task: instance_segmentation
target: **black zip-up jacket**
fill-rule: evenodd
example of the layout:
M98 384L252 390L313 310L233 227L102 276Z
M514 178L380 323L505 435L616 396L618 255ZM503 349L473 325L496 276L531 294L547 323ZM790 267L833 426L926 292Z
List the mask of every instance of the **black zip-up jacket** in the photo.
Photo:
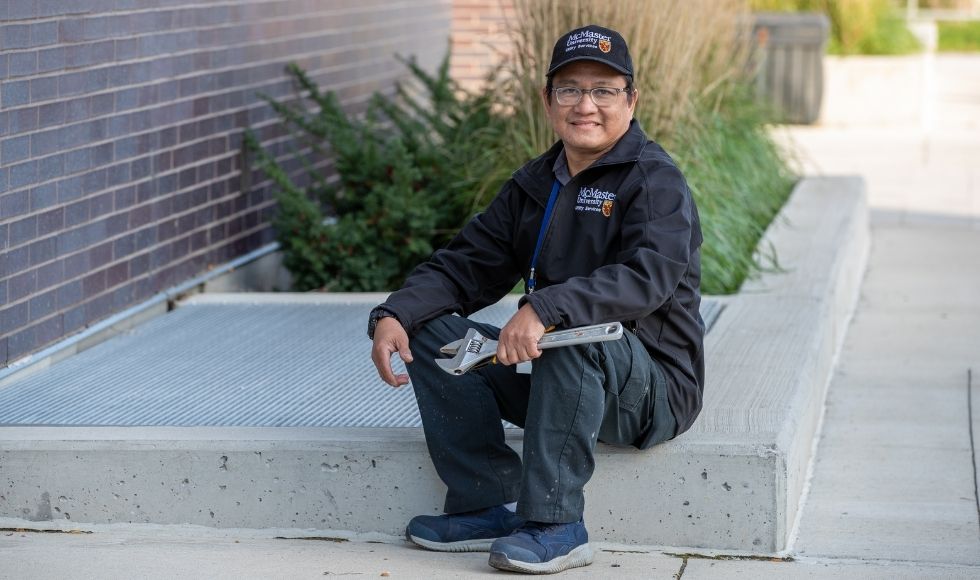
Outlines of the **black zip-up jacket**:
M677 435L689 428L700 411L704 380L703 340L704 324L700 316L700 245L702 241L698 212L682 173L663 149L646 136L635 120L614 148L561 187L537 262L536 291L523 297L520 304L530 303L544 325L563 328L619 321L635 331L654 359L662 364L668 376L668 398L678 425ZM563 147L560 141L547 152L516 171L484 212L474 217L445 248L439 250L410 274L403 287L391 295L381 307L394 314L411 337L428 321L450 312L468 315L503 298L522 276L526 285L533 253L554 179L553 166ZM648 445L640 440L634 444L641 448Z

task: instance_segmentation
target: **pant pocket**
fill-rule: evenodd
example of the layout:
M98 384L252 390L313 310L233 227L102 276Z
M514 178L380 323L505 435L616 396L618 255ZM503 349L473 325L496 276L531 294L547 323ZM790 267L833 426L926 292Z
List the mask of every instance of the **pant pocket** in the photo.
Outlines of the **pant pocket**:
M655 398L652 427L647 436L645 447L655 445L669 440L675 437L677 424L672 411L667 393L667 378L662 368L654 362L654 369L655 381L654 385L655 393Z
M628 377L622 390L619 395L619 407L624 410L634 411L649 391L651 378L649 357L639 339L626 332L623 339L628 340L631 353L631 365Z

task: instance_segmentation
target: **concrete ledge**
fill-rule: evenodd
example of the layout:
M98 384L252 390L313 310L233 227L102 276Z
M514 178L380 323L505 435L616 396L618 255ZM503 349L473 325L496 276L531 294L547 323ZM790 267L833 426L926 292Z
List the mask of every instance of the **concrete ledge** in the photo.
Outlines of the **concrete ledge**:
M707 446L720 445L730 448L715 459L714 465L727 465L738 473L737 483L731 480L709 503L713 527L720 522L718 508L741 507L740 501L723 498L741 487L752 506L751 518L738 525L712 532L732 548L768 552L783 551L798 514L798 506L830 376L858 297L870 245L865 188L862 178L812 178L802 181L762 242L776 248L782 272L770 273L748 282L731 302L706 341L708 378L704 411L692 431L677 441L671 452L707 456ZM764 490L763 498L753 494L751 481L761 479L755 491ZM751 471L761 462L765 467L765 474ZM753 468L739 468L740 461Z
M855 178L804 180L762 241L776 248L784 271L769 273L749 283L728 304L707 340L708 380L703 414L692 430L675 441L645 452L601 446L596 475L587 487L589 532L597 540L635 544L694 547L761 553L783 551L793 525L830 372L860 286L869 240L863 181ZM219 527L315 529L400 534L409 518L420 513L440 513L445 489L432 470L420 429L262 428L90 428L0 427L0 517L97 523L195 524ZM511 443L520 449L520 431L507 434Z

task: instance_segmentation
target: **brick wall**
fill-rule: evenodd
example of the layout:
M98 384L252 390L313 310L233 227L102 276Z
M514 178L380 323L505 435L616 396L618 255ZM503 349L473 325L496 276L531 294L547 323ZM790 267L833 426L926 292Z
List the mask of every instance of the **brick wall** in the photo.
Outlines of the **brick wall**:
M448 0L344 0L0 0L0 367L274 239L268 222L275 207L268 184L256 180L243 192L241 138L243 127L275 125L273 113L255 96L258 91L281 96L293 93L282 69L287 61L298 61L324 88L335 89L352 107L376 90L388 90L405 71L392 54L417 55L424 66L435 67L447 46L451 10ZM265 130L262 136L276 140L276 130Z
M465 88L474 90L479 88L487 73L498 64L501 52L508 52L509 42L506 29L508 20L512 21L514 17L513 0L452 0L452 47L451 76Z

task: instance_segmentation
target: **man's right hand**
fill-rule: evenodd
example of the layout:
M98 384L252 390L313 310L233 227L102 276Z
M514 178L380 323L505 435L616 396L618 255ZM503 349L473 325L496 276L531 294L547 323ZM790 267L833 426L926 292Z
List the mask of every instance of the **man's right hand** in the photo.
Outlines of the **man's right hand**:
M405 374L395 375L391 367L391 356L397 352L404 363L411 363L413 358L409 348L409 340L406 332L395 317L386 317L379 320L375 329L372 353L372 358L381 379L392 387L399 387L409 383L409 376Z

